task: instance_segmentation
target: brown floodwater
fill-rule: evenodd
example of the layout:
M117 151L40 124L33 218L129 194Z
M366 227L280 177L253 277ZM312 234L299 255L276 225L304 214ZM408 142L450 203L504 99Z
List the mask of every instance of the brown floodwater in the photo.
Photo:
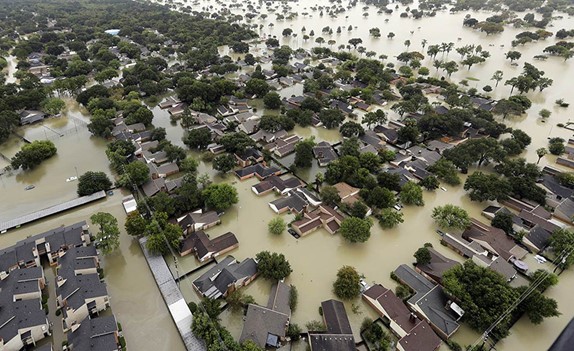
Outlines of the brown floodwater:
M388 274L400 264L413 262L413 252L425 242L430 242L444 255L461 260L454 252L440 245L430 214L433 207L447 203L463 206L472 216L480 218L480 212L488 203L471 203L462 188L446 186L447 191L425 192L425 207L404 207L405 222L393 230L383 230L375 223L369 242L362 244L350 244L321 230L297 241L286 233L278 237L267 234L267 222L276 215L267 204L276 197L272 193L259 198L250 190L256 179L239 182L231 175L222 177L212 170L211 165L202 161L199 166L199 173L208 173L216 181L235 182L241 201L223 216L223 224L207 231L214 236L229 231L236 233L241 247L230 253L240 260L265 250L284 253L291 263L294 272L286 281L298 287L299 303L292 320L302 326L310 320L320 320L318 309L321 301L334 297L331 289L337 270L344 265L352 265L371 282L395 287ZM293 20L276 21L272 13L266 21L255 19L252 23L265 24L260 34L279 36L282 44L309 49L315 45L314 40L302 41L302 26L327 40L337 40L333 48L355 37L363 38L365 48L390 56L388 61L395 62L394 57L405 50L404 41L408 39L412 44L409 50L421 50L421 39L427 39L429 43L453 42L458 46L477 43L492 54L486 63L474 67L469 71L463 67L451 77L455 82L472 77L480 81L469 80L469 86L480 90L484 85L494 85L490 78L495 70L504 70L504 80L520 73L523 61L533 62L532 57L542 53L543 48L555 42L554 38L517 48L523 55L517 68L503 57L510 48L510 41L522 30L509 27L500 35L490 36L462 27L463 13L451 15L447 12L439 12L436 17L417 20L398 18L403 6L392 15L377 14L373 6L368 10L369 16L364 18L361 4L334 19L309 10L312 5L332 5L326 0L288 3L300 16ZM22 128L17 132L30 140L51 139L58 148L58 154L31 172L10 172L0 177L0 221L47 207L75 197L77 182L66 183L66 178L93 169L111 174L105 154L105 141L91 137L84 124L89 118L84 110L71 101L61 118L48 120L41 124ZM104 267L113 310L123 327L128 345L133 350L185 350L137 243L122 231L120 251L104 259ZM570 85L574 72L571 63L558 58L534 62L555 84L541 93L537 92L526 94L534 103L526 115L505 120L508 125L525 130L533 139L524 156L530 161L536 161L535 149L546 146L548 136L571 137L571 133L555 124L567 122L571 110L557 107L554 102L558 97L574 104ZM525 318L521 319L511 331L511 335L496 346L498 350L546 349L574 314L574 307L570 302L574 287L574 273L568 271L561 275L559 285L548 290L548 295L557 300L562 315L534 326ZM112 198L0 235L0 246L5 247L24 237L61 225L88 219L90 215L98 211L110 212L117 217L122 228L125 217L120 201L122 196L117 192ZM171 124L167 112L154 107L154 125L166 128L169 140L180 146L183 132L180 126ZM345 303L355 334L363 318L377 316L361 301L357 299ZM315 136L316 140L339 141L337 131L298 127L293 131L303 137ZM262 279L258 279L245 289L259 303L265 304L271 284ZM241 315L225 311L220 319L237 338L243 328ZM462 344L472 344L479 335L463 324L453 339ZM17 137L0 146L0 153L11 158L23 144ZM198 297L191 289L191 281L199 272L181 282L182 292L188 301L198 301ZM179 259L179 274L198 266L192 256ZM551 31L574 27L574 19L566 17L555 21ZM510 89L501 83L491 94L495 98L508 97ZM281 90L281 95L286 97L302 93L302 85ZM322 35L321 28L342 26L342 34ZM544 123L537 114L543 107L552 111L552 116ZM382 38L370 38L368 32L373 26L381 28ZM315 166L301 175L310 181L320 169ZM281 38L281 31L288 26L298 37ZM555 157L547 156L539 163L555 165ZM8 71L13 79L15 61L10 58ZM480 11L472 15L482 20L491 14ZM217 9L219 5L211 1L202 1L199 6L213 5ZM447 59L459 61L459 55L452 51ZM435 73L429 58L421 62ZM397 34L393 40L385 38L388 31ZM32 183L37 187L27 192L23 189ZM291 221L293 216L285 213L285 221ZM392 119L399 117L387 108ZM240 7L233 12L245 15ZM349 25L355 26L351 32L346 32ZM0 168L8 164L0 159ZM149 335L163 336L149 339ZM536 269L543 266L532 263ZM304 349L302 342L297 349Z

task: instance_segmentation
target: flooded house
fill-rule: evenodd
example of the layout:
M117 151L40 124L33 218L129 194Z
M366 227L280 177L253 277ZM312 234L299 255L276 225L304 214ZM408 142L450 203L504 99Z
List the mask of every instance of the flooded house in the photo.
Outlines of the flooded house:
M443 340L447 340L457 331L460 326L458 320L463 316L464 312L457 304L450 300L444 292L442 286L433 284L433 283L407 265L403 264L398 267L394 272L399 281L404 284L414 291L414 295L407 301L407 305L421 318L427 321L433 329Z
M414 313L409 310L402 300L397 297L391 290L379 284L375 284L364 292L362 296L366 303L374 309L381 317L383 321L399 339L396 348L400 351L436 351L441 345L441 340L426 321L421 319Z
M295 213L301 213L306 210L310 206L317 206L321 204L321 202L318 198L305 188L297 188L287 192L285 197L275 200L269 203L270 208L275 212L279 214L289 211Z
M432 247L428 247L427 249L430 254L431 259L428 263L422 264L418 264L415 266L415 270L422 275L436 284L441 284L443 274L447 271L457 266L461 265L459 262L448 258L444 256Z
M257 195L264 195L271 192L274 192L280 195L285 195L290 191L294 189L302 187L304 185L298 178L292 177L285 179L283 179L276 175L272 175L259 183L255 185L251 188L253 192Z
M309 331L308 336L309 347L311 351L333 350L342 351L356 351L355 341L350 323L343 303L339 301L331 299L326 301L321 302L321 307L323 314L323 321L326 328L326 332Z
M102 316L95 318L87 319L76 325L72 329L68 334L68 346L71 350L78 351L89 351L93 350L104 351L114 351L122 349L120 345L119 338L120 331L118 329L118 324L114 315Z
M331 234L335 234L340 228L340 226L344 218L344 216L331 207L326 205L320 205L318 208L310 212L305 212L302 219L297 221L293 222L291 226L300 236L304 236L320 228L323 228Z
M20 118L20 125L26 125L31 124L42 121L46 116L46 114L40 111L27 110L23 110L25 111L20 112L19 116Z
M39 341L46 337L50 336L50 326L46 315L46 311L42 309L42 290L45 284L45 278L41 267L35 267L33 268L23 268L14 270L7 275L4 275L0 281L0 326L0 349L4 351L19 351L26 348L33 347Z
M239 342L242 343L248 340L252 341L261 348L272 347L277 348L281 346L285 339L287 329L291 316L291 310L289 304L289 299L291 292L291 287L280 280L272 286L268 302L266 306L262 306L254 304L249 304Z
M101 281L98 273L99 263L96 249L92 246L81 248L77 248L68 252L60 258L58 268L58 274L56 278L56 293L57 307L61 309L63 317L63 327L64 331L68 331L75 325L80 323L86 319L91 318L97 315L102 311L106 310L110 305L106 284Z
M216 258L238 247L239 243L234 233L228 232L212 239L203 231L199 230L192 233L182 240L180 250L180 255L183 256L193 253L199 262L205 262Z
M247 285L257 277L257 264L254 259L248 258L239 263L233 256L227 256L193 282L193 286L197 293L201 296L214 299L225 297L230 293L242 287Z
M190 234L196 231L203 230L210 228L221 223L221 220L217 212L213 211L208 211L199 210L190 212L182 216L177 218L174 222L182 228L184 235Z

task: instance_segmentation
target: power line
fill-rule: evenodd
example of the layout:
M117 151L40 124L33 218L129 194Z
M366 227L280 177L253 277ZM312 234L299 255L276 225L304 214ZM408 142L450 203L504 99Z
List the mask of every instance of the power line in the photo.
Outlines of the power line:
M528 288L523 292L519 298L512 303L512 305L507 308L494 323L491 324L477 340L473 343L472 348L476 347L482 340L483 344L489 337L490 333L506 318L533 292L542 284L551 273L545 270L541 275L531 282ZM565 259L574 252L574 247L571 247L568 252L566 248L558 255L552 263L556 265Z

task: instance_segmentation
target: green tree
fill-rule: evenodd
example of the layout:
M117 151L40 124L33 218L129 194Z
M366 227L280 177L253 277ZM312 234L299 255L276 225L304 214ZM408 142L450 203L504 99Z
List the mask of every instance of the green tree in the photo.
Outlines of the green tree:
M396 203L396 198L394 193L390 190L381 186L377 186L371 189L363 189L360 191L360 195L365 201L367 205L378 208L388 208L393 207Z
M282 217L274 217L268 224L268 231L273 234L275 235L279 235L283 233L287 227L285 222Z
M438 179L435 175L430 175L420 181L419 185L430 191L438 189L440 184Z
M268 84L265 80L261 79L253 78L246 82L245 90L246 94L252 95L256 95L260 97L263 97L269 92L270 88Z
M535 285L537 289L541 292L545 291L550 287L556 285L558 282L558 276L543 269L538 269L530 275L531 282L530 285L533 286Z
M196 149L205 149L212 141L212 136L210 130L207 128L196 128L189 130L183 140L183 141L189 148Z
M89 171L81 175L79 179L77 192L79 196L83 196L90 195L96 192L111 189L112 183L104 172L95 172Z
M226 301L232 313L236 313L242 310L247 305L255 302L254 298L250 295L244 294L243 289L239 289L233 291L226 296Z
M347 217L341 222L340 231L342 236L348 241L352 243L360 243L365 242L369 239L371 234L370 231L372 223L369 219L364 219L353 217Z
M465 310L465 320L475 330L483 331L499 319L501 312L509 309L518 298L519 294L512 288L507 283L504 277L493 270L476 265L472 260L468 260L462 265L458 265L443 274L442 284L448 294L455 296L460 302L461 307ZM491 335L498 338L507 336L512 316L508 315L497 324L493 330Z
M126 219L125 226L126 231L129 235L134 236L139 236L144 235L147 227L147 222L141 215L137 210L128 214Z
M354 267L348 266L344 266L338 270L337 274L337 278L333 285L333 291L337 297L344 300L348 300L356 298L360 293L360 277L358 273Z
M543 322L544 318L561 316L561 314L558 310L557 302L553 299L545 296L538 290L531 291L523 302L518 306L518 311L525 313L533 324L539 324ZM527 291L528 287L522 286L516 289L520 293Z
M363 118L362 122L366 124L368 128L369 128L374 125L382 125L386 123L387 121L387 116L385 112L381 109L378 109L378 110L371 112L366 113L363 117Z
M340 110L336 109L326 109L320 111L318 117L325 127L329 129L337 128L344 120L344 115Z
M421 247L415 252L414 256L416 260L417 265L424 265L430 263L432 257L431 256L430 252L427 247Z
M549 243L553 250L555 254L559 259L558 264L563 270L567 268L574 263L574 255L571 253L574 248L574 232L566 229L561 228L556 230L555 230L550 238Z
M320 195L321 198L323 203L330 206L336 206L340 203L341 199L339 195L339 193L336 187L327 185L321 188Z
M236 159L234 155L228 154L223 154L216 156L213 160L213 169L214 169L222 173L227 173L233 169L235 167L236 163Z
M549 118L551 115L551 111L550 111L547 109L543 109L539 111L539 116L544 119Z
M290 323L286 334L291 340L295 342L299 340L301 336L302 331L300 327L296 324L294 323Z
M402 188L399 195L400 199L402 203L408 205L412 205L423 206L424 204L422 188L417 184L410 181L404 184Z
M536 153L538 157L537 163L538 165L542 157L544 157L548 152L549 151L545 148L540 148L536 150Z
M129 188L131 188L134 186L140 186L147 182L150 178L150 172L148 167L142 162L136 161L128 164L124 167L124 173L120 177L118 181L118 185Z
M506 234L510 235L514 234L512 214L504 212L497 212L491 222L492 226L503 230Z
M293 312L296 310L298 302L298 291L295 285L290 285L289 304L289 306L292 312Z
M296 144L295 149L295 160L294 162L295 166L303 168L308 168L312 166L313 160L313 148L315 145L314 139L306 139Z
M486 174L482 172L475 172L468 177L464 185L464 189L470 192L469 196L472 201L486 201L503 200L509 197L512 190L509 181L494 174Z
M263 101L266 108L273 109L278 109L281 107L282 103L281 98L279 94L275 92L269 92L264 96Z
M346 122L340 126L339 131L343 136L348 138L351 137L358 137L364 135L364 128L358 123L351 121L347 121L349 122Z
M101 250L104 255L109 254L118 248L120 243L119 237L120 231L119 231L117 219L112 215L108 213L103 212L99 212L93 215L89 218L93 223L99 227L99 230L95 237L96 237L96 244L97 248Z
M381 212L379 216L379 224L380 224L382 228L389 229L394 227L399 224L404 222L403 216L402 212L399 212L394 210L390 208L386 208L381 211Z
M347 207L347 211L351 217L354 217L364 219L369 209L362 201L355 201L352 205L348 206Z
M255 143L247 134L240 132L230 133L226 134L220 139L219 143L224 146L227 152L232 153L239 153L237 154L243 153L246 149L255 145Z
M459 185L461 181L458 175L458 172L455 165L450 161L445 158L441 158L438 162L428 168L427 170L433 173L440 179L450 185Z
M550 139L548 149L551 154L556 155L560 155L564 153L565 152L564 139L557 137Z
M57 149L51 141L45 140L39 140L23 146L22 147L11 160L11 165L13 169L17 169L21 167L24 170L33 169L45 160L50 158L57 153Z
M432 217L437 223L441 228L450 228L462 230L470 226L470 218L467 212L463 208L450 204L445 204L447 205L435 207L432 212Z
M41 102L42 110L45 112L50 115L55 115L61 112L65 107L65 102L62 100L58 98L49 98Z
M263 251L256 254L257 268L260 275L264 278L277 281L285 278L289 276L292 272L292 270L289 262L288 262L283 254L273 253L267 251Z
M219 212L223 211L227 209L238 202L238 197L237 190L233 186L228 184L223 183L221 184L212 184L203 190L202 195L205 200L205 204L207 207Z

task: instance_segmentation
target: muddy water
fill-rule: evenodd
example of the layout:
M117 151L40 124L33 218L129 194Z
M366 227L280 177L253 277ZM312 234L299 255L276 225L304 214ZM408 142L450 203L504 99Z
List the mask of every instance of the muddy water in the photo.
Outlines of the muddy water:
M571 137L571 133L555 125L569 120L571 110L558 107L554 104L555 99L564 98L569 102L574 101L567 77L574 76L572 64L559 58L550 58L546 61L533 61L532 57L541 54L543 49L557 41L553 38L513 49L523 53L518 67L512 66L504 57L514 36L525 29L506 27L503 34L491 36L463 27L462 22L466 13L454 14L439 12L436 17L417 20L403 19L398 16L404 9L403 5L392 15L378 14L373 6L364 11L361 4L334 18L311 11L310 7L316 5L331 6L330 1L321 1L289 3L292 12L298 12L299 16L293 20L275 21L275 15L261 7L260 12L270 14L266 20L255 19L250 23L263 24L263 29L259 31L262 37L277 36L281 42L294 48L302 47L308 49L316 45L313 39L303 42L301 28L305 25L308 34L312 29L319 36L336 41L335 48L358 36L363 39L363 47L389 56L388 61L397 64L394 57L405 50L404 41L411 40L410 50L422 51L421 40L429 40L427 45L453 41L457 47L468 44L480 45L492 55L484 64L473 66L470 71L463 67L450 78L456 82L470 78L468 86L481 90L484 85L496 85L490 79L495 70L504 71L504 79L490 95L497 99L507 97L511 91L503 81L521 73L523 62L530 62L546 72L546 76L554 80L554 85L541 93L535 91L526 95L534 102L528 113L520 117L508 118L505 122L511 127L523 129L533 138L532 143L523 156L530 161L538 160L534 150L546 146L548 136ZM298 241L287 235L280 238L272 237L266 233L266 223L275 215L266 204L275 196L269 195L259 199L249 190L255 180L237 184L240 191L241 205L224 216L224 224L211 231L217 234L230 230L237 233L241 247L233 253L239 259L251 256L264 249L282 252L289 258L294 270L289 282L299 287L300 303L292 319L301 325L312 319L319 319L318 308L320 301L332 297L331 286L337 269L344 264L352 264L370 280L393 286L388 275L398 264L412 262L412 254L423 242L431 242L445 255L458 258L453 252L439 245L430 216L430 211L434 206L451 203L463 206L475 217L480 217L480 210L488 204L472 204L461 188L447 187L448 192L425 193L426 206L422 208L405 208L405 222L394 230L384 231L375 225L371 239L367 244L349 245L336 236L332 237L324 231L318 231ZM574 314L574 309L569 301L574 280L573 274L568 272L562 275L560 285L549 290L548 295L558 300L562 316L550 319L538 326L533 326L525 319L520 320L509 337L496 347L501 350L532 349L545 349ZM347 309L354 326L358 326L363 317L371 314L359 301L347 303ZM270 284L260 279L246 289L260 303L265 303ZM338 135L324 130L298 128L294 131L304 137L315 135L319 140L338 141ZM463 325L454 339L462 344L472 344L479 335ZM241 317L226 312L222 319L238 337L241 329ZM551 31L574 26L573 18L565 18L554 21ZM322 35L321 28L329 26L335 31L338 26L342 27L342 34ZM300 86L280 90L281 95L286 97L300 93ZM552 111L552 116L544 123L537 114L543 107ZM369 37L368 30L374 27L381 28L382 37L378 39ZM447 55L438 54L437 59L460 60L458 54L454 51ZM435 73L430 57L421 62L430 69L433 76L442 76L442 72ZM281 37L282 29L291 27L298 37ZM555 157L547 156L539 163L555 165ZM471 14L480 20L490 16L485 12ZM311 180L317 170L313 168L304 177ZM351 312L353 303L360 305L358 314ZM231 12L245 15L244 6ZM394 39L385 38L390 31L396 34ZM209 2L216 10L221 7L214 2ZM276 5L277 13L282 13L281 5ZM346 31L349 24L355 28L350 32ZM399 116L389 111L392 119ZM369 12L369 17L363 17L363 12ZM309 12L310 16L303 16L302 12ZM255 219L250 213L257 213Z
M58 149L58 153L31 171L13 171L0 176L0 197L12 201L1 201L0 206L0 220L6 220L54 205L76 197L77 181L66 182L66 178L83 174L87 171L102 171L112 176L105 153L106 142L99 138L92 137L84 124L88 117L76 106L69 102L69 108L63 113L61 117L48 119L41 123L21 128L16 132L28 140L51 140ZM14 137L0 147L0 153L10 158L17 153L24 142L16 137ZM23 189L28 185L35 185L35 189L27 191Z

